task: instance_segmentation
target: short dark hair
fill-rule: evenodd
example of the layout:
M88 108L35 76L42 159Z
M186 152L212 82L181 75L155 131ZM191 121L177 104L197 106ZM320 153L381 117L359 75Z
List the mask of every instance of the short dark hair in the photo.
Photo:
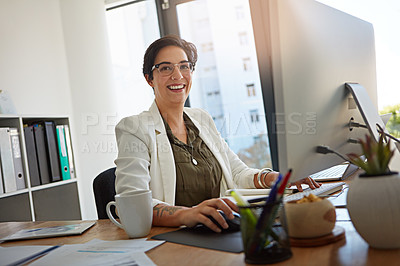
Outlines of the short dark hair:
M197 50L196 46L192 43L186 41L177 36L173 35L168 35L153 42L147 49L144 56L143 69L143 73L144 75L148 74L150 79L153 79L152 67L153 67L155 59L160 50L165 47L170 46L176 46L182 48L188 57L188 61L192 63L194 68L197 61Z

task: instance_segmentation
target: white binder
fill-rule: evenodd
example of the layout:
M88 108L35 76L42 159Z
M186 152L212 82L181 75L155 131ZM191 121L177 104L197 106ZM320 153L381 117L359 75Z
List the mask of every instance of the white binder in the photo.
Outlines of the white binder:
M12 150L14 166L14 176L16 180L17 191L18 190L26 188L25 183L25 178L23 168L21 150L19 135L17 128L10 128L10 135Z
M0 164L0 195L3 194L4 194L4 190L3 179L2 174L1 163ZM0 160L1 162L1 157L0 156Z
M16 191L17 189L14 168L14 162L13 158L11 141L10 134L10 128L6 127L2 127L4 128L0 128L0 154L3 177L4 192L6 193Z

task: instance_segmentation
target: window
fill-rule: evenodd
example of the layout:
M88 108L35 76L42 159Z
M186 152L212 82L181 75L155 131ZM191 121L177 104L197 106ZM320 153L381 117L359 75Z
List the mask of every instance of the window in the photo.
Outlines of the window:
M243 6L236 6L235 9L236 16L237 20L243 20L245 19L245 15L244 8Z
M208 18L203 18L196 20L196 23L197 29L203 29L209 27L209 22Z
M215 65L213 66L207 66L202 68L203 71L206 72L211 72L216 71L216 66ZM196 68L197 70L197 65Z
M243 61L243 67L244 71L250 71L251 69L251 61L250 57L247 57L242 59Z
M211 91L207 92L207 96L211 96L215 95L216 96L220 95L220 91L218 90L214 90L216 91Z
M212 42L209 42L201 44L201 48L203 52L209 52L213 51L213 44Z
M248 166L260 168L272 166L270 156L267 128L266 124L260 81L257 63L250 60L257 57L255 49L253 31L248 0L234 0L220 0L184 1L176 1L170 0L170 9L175 7L178 21L178 27L175 31L180 33L181 37L195 44L198 49L198 60L193 78L193 84L189 97L191 106L207 110L212 116L221 135L229 144L229 146ZM260 145L254 142L254 137L261 138L263 142L262 149L258 149ZM243 100L244 89L251 100ZM249 156L248 150L256 151L254 156ZM200 30L197 26L200 20L204 21ZM220 16L223 9L224 16ZM173 6L172 2L179 3ZM172 18L174 13L170 12Z
M244 46L248 45L248 37L247 32L240 32L238 33L239 39L239 41L242 46Z
M246 85L247 89L247 93L249 97L256 96L256 94L255 85L253 84L248 84Z
M254 142L254 143L258 143L262 141L262 138L260 136L256 136L253 138Z
M252 123L256 123L259 122L259 117L258 110L256 109L252 110L250 110L250 120Z
M144 79L142 72L143 56L148 45L160 37L159 30L156 6L154 1L141 1L113 9L107 10L106 15L110 48L114 78L115 92L118 102L118 106L117 115L119 119L133 114L137 114L149 108L154 98L153 92L151 88Z

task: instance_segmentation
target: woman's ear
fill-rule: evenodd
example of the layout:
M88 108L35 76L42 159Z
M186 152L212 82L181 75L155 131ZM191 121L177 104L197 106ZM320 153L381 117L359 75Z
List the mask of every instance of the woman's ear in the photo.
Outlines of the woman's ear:
M148 84L152 87L154 87L153 79L150 79L149 74L145 74L145 78Z

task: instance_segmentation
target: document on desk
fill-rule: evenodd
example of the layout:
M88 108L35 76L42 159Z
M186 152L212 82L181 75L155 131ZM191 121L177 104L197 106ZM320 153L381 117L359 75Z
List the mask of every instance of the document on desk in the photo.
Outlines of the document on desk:
M152 261L144 252L145 252L165 242L166 241L148 241L145 238L141 239L123 240L111 241L107 241L96 239L84 244L66 245L63 246L30 264L35 266L58 265L56 266L71 265L77 266L102 265L155 265Z
M53 246L42 246L37 245L33 246L24 246L4 247L0 247L0 265L18 265L17 262L22 261L24 261L24 259L41 253L52 247Z

